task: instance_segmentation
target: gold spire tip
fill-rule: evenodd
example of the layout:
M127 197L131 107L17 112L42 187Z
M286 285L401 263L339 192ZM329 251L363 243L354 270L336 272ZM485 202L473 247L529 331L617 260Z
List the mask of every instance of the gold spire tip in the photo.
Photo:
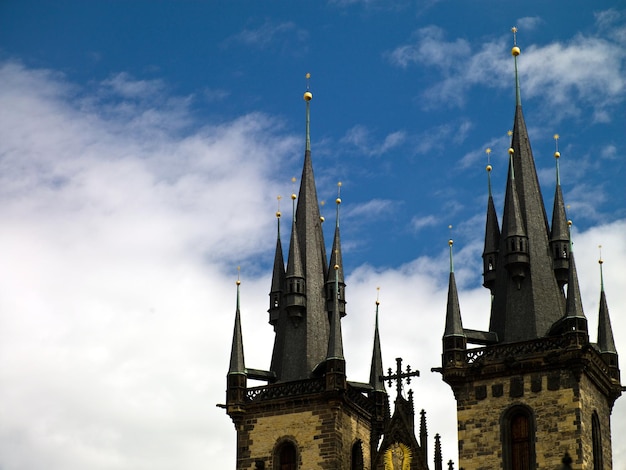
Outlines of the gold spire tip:
M508 130L507 133L507 134L510 138L513 134L512 130Z
M511 30L513 34L514 41L514 45L511 51L512 55L516 57L521 53L520 49L517 45L516 36L517 31L518 33L518 28L514 26Z
M280 218L282 214L281 215L280 206L280 202L283 196L279 195L277 197L277 208L276 217L279 218Z
M602 245L598 245L599 253L599 259L598 261L601 266L603 264L602 253Z
M313 95L310 91L310 81L311 75L310 73L306 73L305 77L307 81L306 90L303 96L303 99L307 102L308 102L312 99Z
M241 283L240 278L240 266L237 266L237 277L236 284L238 287Z
M514 150L512 147L508 149L508 151L509 155L513 155L514 154Z
M487 148L485 151L485 152L487 156L488 163L486 167L486 169L489 173L490 172L492 171L492 167L490 163L490 155L492 151L491 148Z
M570 227L574 224L573 223L571 219L567 221L568 227Z
M377 294L375 303L377 304L375 305L380 305L379 296L380 292L380 288L378 285L376 289L377 290Z
M555 143L555 150L554 157L557 159L561 157L560 153L558 149L558 141L560 137L559 134L554 134L553 139L554 137Z

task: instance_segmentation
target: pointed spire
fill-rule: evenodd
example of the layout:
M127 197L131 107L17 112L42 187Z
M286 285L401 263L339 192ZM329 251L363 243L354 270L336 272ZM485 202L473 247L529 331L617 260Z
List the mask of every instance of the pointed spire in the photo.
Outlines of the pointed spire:
M423 461L426 462L428 461L428 454L427 449L428 451L427 437L428 435L426 421L426 413L423 408L420 412L420 446L422 450L423 454Z
M292 226L288 261L286 273L287 290L286 303L286 307L291 317L302 317L306 306L305 281L304 270L302 264L302 258L300 250L300 245L298 233L296 225L296 213L295 208L296 194L292 193L291 197L292 201Z
M452 248L453 246L453 241L451 238L448 243L449 244L450 258L450 270L448 296L445 327L444 334L444 340L449 337L460 337L465 338L462 323L458 295L454 273ZM444 352L447 346L444 344Z
M236 306L234 330L233 335L229 368L228 375L241 374L245 375L246 373L243 346L243 342L240 315L240 281L238 277L236 282L237 288Z
M443 466L442 452L441 448L440 435L438 433L435 435L435 439L434 462L434 470L443 470L442 466Z
M280 232L280 217L281 219L280 204L281 196L277 196L278 204L278 209L276 213L277 223L277 237L274 261L270 295L270 303L269 310L270 318L269 322L275 327L279 319L279 316L282 305L282 297L285 290L286 280L285 267Z
M603 353L610 353L617 354L611 325L604 287L603 276L603 261L600 255L599 264L600 268L601 286L598 329L598 338L597 338L599 350Z
M558 149L558 144L559 134L554 134L556 149L554 155L556 163L556 185L553 208L550 238L550 247L552 255L555 274L558 283L561 288L567 283L569 263L569 238L567 220L562 192L560 182L559 160L561 155Z
M508 343L533 339L545 336L554 324L564 315L565 303L563 292L556 281L549 241L550 230L528 134L519 97L519 77L517 73L517 59L520 50L516 42L512 51L516 67L516 103L513 127L509 134L511 138L509 172L502 222L502 231L499 248L499 261L496 272L489 330L497 334L499 342Z
M333 309L331 313L331 321L329 338L327 355L327 359L344 359L343 352L342 334L341 327L341 316L339 310L339 289L338 274L340 267L339 265L335 264L333 268L335 273L335 292L334 296Z
M374 338L370 371L370 377L369 382L375 392L381 392L386 393L384 381L382 378L384 374L379 333L379 308L380 302L377 294L376 304L375 327ZM380 288L378 286L377 291L379 292Z
M341 190L342 183L338 181L338 191L336 201L336 223L331 254L330 263L328 271L328 278L326 282L327 302L329 312L333 308L333 304L335 296L335 281L331 277L331 273L333 272L334 266L338 265L339 269L337 273L339 294L338 298L339 306L339 310L342 317L346 315L345 306L346 302L345 295L344 271L343 270L339 222L340 218Z
M483 286L491 290L492 294L495 284L496 274L496 270L498 262L498 254L500 239L501 235L494 203L493 201L491 183L491 176L492 167L489 160L491 150L489 147L486 151L488 158L488 163L486 167L488 178L488 200L486 221L485 230L485 237L484 248L482 256L483 260Z
M570 228L570 262L567 293L566 310L566 317L571 318L584 319L584 328L586 331L586 320L583 309L578 281L577 272L574 257L573 246L571 239L571 222L569 222ZM578 328L583 326L581 323Z

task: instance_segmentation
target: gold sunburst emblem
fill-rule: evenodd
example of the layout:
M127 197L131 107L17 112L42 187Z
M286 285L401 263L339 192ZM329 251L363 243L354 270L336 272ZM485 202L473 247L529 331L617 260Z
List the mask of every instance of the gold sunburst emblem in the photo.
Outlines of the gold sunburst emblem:
M411 464L412 456L410 448L404 444L399 442L396 442L388 447L384 455L385 470L409 470Z

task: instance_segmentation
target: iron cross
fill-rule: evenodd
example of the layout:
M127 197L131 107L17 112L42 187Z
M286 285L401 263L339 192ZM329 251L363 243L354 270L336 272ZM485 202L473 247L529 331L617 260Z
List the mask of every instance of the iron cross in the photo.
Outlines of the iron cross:
M420 374L418 370L412 372L410 365L407 365L406 372L403 373L401 364L402 362L402 358L396 358L397 367L396 370L396 374L392 374L392 370L390 367L388 370L388 375L380 377L383 380L387 380L390 388L392 384L392 380L396 380L396 386L397 394L400 395L402 386L402 379L406 379L407 384L410 384L411 377L419 377Z

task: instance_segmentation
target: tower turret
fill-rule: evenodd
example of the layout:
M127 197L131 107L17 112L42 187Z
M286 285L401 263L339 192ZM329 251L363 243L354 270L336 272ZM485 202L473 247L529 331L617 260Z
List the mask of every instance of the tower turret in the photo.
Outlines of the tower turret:
M463 329L462 323L457 288L454 273L452 248L453 246L453 240L449 239L450 264L449 285L448 292L445 327L443 338L443 358L442 356L444 371L451 367L460 366L465 364L465 352L467 344L467 339Z
M620 375L618 359L618 355L615 344L604 287L603 272L603 261L601 255L599 260L601 283L601 289L599 307L599 317L598 324L597 345L603 359L608 366L610 378L618 383L620 382Z
M498 263L498 256L500 240L500 230L492 195L491 180L491 175L492 167L489 160L486 168L488 179L488 199L485 232L485 239L484 248L482 256L483 260L483 286L490 289L492 296L495 285L496 275L496 271ZM492 150L489 147L486 151L488 158Z
M239 413L243 412L243 406L245 403L245 399L247 383L247 373L245 364L240 314L240 281L238 278L236 282L237 288L236 307L234 327L229 366L227 377L227 390L226 405L229 415L233 416Z
M336 200L336 223L330 260L326 285L327 308L330 313L334 307L335 298L337 298L339 311L342 317L346 315L346 308L345 286L341 247L339 222L340 218L339 209L342 201L340 192L342 183L338 182L338 192ZM334 266L339 266L338 272L334 272ZM337 276L337 281L333 278Z
M560 181L559 160L561 155L558 149L558 143L559 135L555 134L556 149L554 155L556 163L556 186L554 200L550 238L550 250L552 254L553 266L558 285L562 288L566 284L568 279L569 257L569 241L567 219Z
M281 217L280 206L276 212L277 224L277 237L274 261L271 288L269 296L270 296L269 315L269 323L273 325L275 329L278 322L283 301L283 295L285 291L286 283L284 259L280 235L280 219ZM279 203L282 196L278 196Z

